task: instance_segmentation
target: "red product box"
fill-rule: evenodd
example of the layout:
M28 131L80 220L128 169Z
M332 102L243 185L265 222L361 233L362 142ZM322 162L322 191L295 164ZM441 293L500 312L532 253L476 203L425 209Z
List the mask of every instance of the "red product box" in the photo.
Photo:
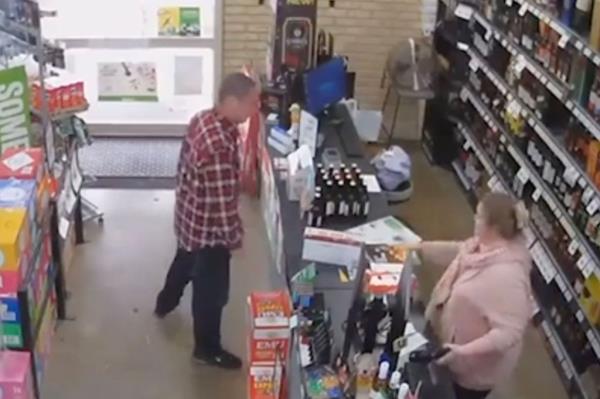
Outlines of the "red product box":
M275 364L278 358L284 365L288 356L290 337L290 318L292 314L292 307L290 297L286 291L277 291L275 292L261 292L253 293L248 297L249 313L249 332L248 347L250 364L254 366Z
M272 366L252 366L249 371L248 380L248 391L249 399L280 399L287 398L286 385L286 379L282 369Z
M28 270L31 257L30 253L31 251L29 247L21 253L21 257L19 259L19 268L15 270L0 271L0 295L6 294L13 295L21 288L22 283L25 279L25 275Z
M12 147L5 150L0 158L0 179L4 179L13 178L21 180L33 180L37 182L41 181L44 174L44 156L42 148L31 148L21 149Z

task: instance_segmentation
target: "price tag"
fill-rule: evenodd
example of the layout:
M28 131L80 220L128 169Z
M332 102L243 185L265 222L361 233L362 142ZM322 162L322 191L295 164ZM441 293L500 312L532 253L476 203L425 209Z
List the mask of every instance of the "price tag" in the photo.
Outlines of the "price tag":
M465 138L465 142L463 146L464 151L465 150L469 150L468 149L472 148L472 144L470 140L466 136Z
M600 205L599 200L596 198L594 198L588 205L586 208L586 210L590 216L594 215L595 213L598 209Z
M570 303L573 298L573 296L570 290L570 289L567 288L563 293L566 301Z
M578 40L575 44L575 47L580 51L582 50L584 46L582 42Z
M600 66L600 57L599 55L595 55L593 59L593 63L597 66Z
M558 98L562 98L562 93L559 87L558 87L554 84L552 82L548 82L546 85L549 90L550 91Z
M579 270L583 272L586 267L587 267L588 261L588 256L584 254L582 254L576 264Z
M462 42L458 42L457 44L457 48L462 51L464 51L468 50L469 46L466 44Z
M576 169L572 167L567 167L563 175L563 177L567 183L568 184L572 187L576 186L577 180L580 176Z
M566 103L566 108L567 106L568 110L572 110L574 106L573 102L570 100L569 99Z
M583 203L587 205L591 200L594 194L594 190L590 187L587 187L584 192L582 196L582 199Z
M543 85L547 85L548 81L548 79L544 76L542 75L540 78L540 80Z
M542 190L540 188L536 188L532 196L532 199L536 202L538 202L542 194Z
M584 54L586 57L590 57L592 55L592 51L590 50L591 49L586 47L584 50Z
M563 295L567 288L565 283L562 278L558 278L557 277L556 282L560 289Z
M580 323L583 322L585 317L582 311L580 310L576 313L576 317L577 319Z
M504 144L505 144L507 139L505 139L507 138L503 135L500 136L500 141Z
M513 2L512 0L506 0L505 3L508 7L511 7L513 3Z
M65 217L61 217L59 223L59 234L64 241L67 237L70 225L70 221Z
M485 41L488 41L489 42L492 37L492 32L491 30L487 30L485 35L484 37Z
M571 256L574 256L578 249L579 249L579 245L577 241L576 240L572 240L568 248L568 251Z
M487 184L489 188L493 190L496 185L498 181L497 177L496 176L492 176L494 177L491 177Z
M528 5L527 3L523 3L520 8L518 12L518 14L522 17L527 13L528 9Z
M479 68L479 63L477 59L474 58L473 57L469 63L469 66L472 71L476 72Z
M561 48L565 48L570 39L570 37L566 35L562 35L558 43L558 46Z
M581 176L578 182L578 183L581 188L584 188L587 184L585 177Z
M518 179L524 184L526 184L529 180L530 176L528 171L524 168L521 168L517 174Z
M464 87L461 91L460 96L461 100L464 102L466 101L468 97L468 93L466 89Z

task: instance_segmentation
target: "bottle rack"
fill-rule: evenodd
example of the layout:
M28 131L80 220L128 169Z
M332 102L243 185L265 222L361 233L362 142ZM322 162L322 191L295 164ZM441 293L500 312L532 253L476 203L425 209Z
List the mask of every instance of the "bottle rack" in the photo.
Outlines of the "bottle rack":
M600 364L600 330L586 314L581 297L582 288L578 284L592 276L600 277L600 247L587 230L587 220L600 210L600 190L586 170L586 166L574 153L562 133L575 123L593 139L600 140L600 123L579 98L567 74L557 66L547 67L532 49L533 45L526 46L511 30L502 28L510 18L486 12L494 17L487 19L484 4L481 11L471 9L472 13L456 13L460 19L466 20L472 39L471 43L458 43L457 50L467 54L468 81L456 95L469 112L456 124L455 135L457 142L462 144L462 153L451 165L468 194L469 202L474 205L484 192L491 190L505 192L524 201L534 216L540 216L525 231L533 262L532 281L538 309L536 315L550 354L570 397L589 399L596 398L596 391L591 392L585 374L589 364ZM528 0L499 0L500 7L517 7L510 16L520 18L535 17L549 25L558 35L558 47L583 54L591 66L600 68L600 54L592 49L582 37L564 25L548 11ZM577 212L573 212L572 203L567 204L565 194L552 177L549 181L546 170L531 153L532 141L544 163L548 160L569 194L580 190L582 201ZM545 109L527 98L521 87L536 89L533 98L543 90L549 110L559 108L560 115L572 121L563 131L544 113ZM556 241L568 244L568 256L572 264L565 263L563 255L557 247ZM549 218L554 228L549 236L540 221ZM586 213L586 222L581 222L579 212ZM528 86L527 79L535 81L535 85ZM574 349L580 344L586 351ZM560 312L563 317L557 320L556 312ZM573 269L579 277L573 279ZM589 357L582 361L583 352ZM575 333L565 335L571 328Z

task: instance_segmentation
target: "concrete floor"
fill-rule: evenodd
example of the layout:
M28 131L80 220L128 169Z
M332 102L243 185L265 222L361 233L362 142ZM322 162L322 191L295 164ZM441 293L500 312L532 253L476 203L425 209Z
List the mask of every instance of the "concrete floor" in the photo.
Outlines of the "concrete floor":
M169 191L149 191L93 190L86 194L106 212L104 228L91 223L85 232L90 243L79 247L68 281L72 296L68 304L69 313L74 319L59 326L55 339L48 371L43 386L43 399L101 399L110 398L163 399L169 397L180 399L241 399L246 397L245 378L243 372L226 372L195 366L190 363L191 331L189 300L184 300L180 309L164 321L157 321L152 315L154 300L172 257L175 245L171 228L173 196ZM394 208L395 214L403 218L422 236L429 239L455 239L469 236L472 226L472 212L452 173L431 167L419 152L414 152L415 193L412 201ZM268 267L263 228L257 205L247 199L242 206L247 235L244 248L235 254L232 267L233 274L231 299L224 320L224 340L227 347L239 354L245 353L245 298L251 290L268 289ZM533 329L528 335L523 358L517 376L494 395L494 399L562 399L566 397L537 332Z

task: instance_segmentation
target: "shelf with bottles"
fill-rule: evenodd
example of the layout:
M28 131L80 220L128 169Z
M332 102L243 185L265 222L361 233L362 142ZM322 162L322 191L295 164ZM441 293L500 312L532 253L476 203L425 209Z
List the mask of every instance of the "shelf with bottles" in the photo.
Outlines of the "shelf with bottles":
M570 46L584 54L587 58L597 66L600 66L600 53L594 48L598 43L593 44L590 42L597 42L599 38L588 38L590 34L590 28L592 5L592 1L579 2L586 9L580 10L581 9L572 10L577 14L571 18L572 26L568 26L561 20L559 11L534 2L530 0L506 0L505 5L512 6L513 1L519 6L519 15L523 16L530 15L550 27L560 38L562 47ZM572 5L577 5L574 1Z
M567 393L570 398L579 399L592 399L593 397L589 395L585 388L581 377L577 370L570 353L561 340L560 336L553 321L552 314L542 306L538 306L542 303L540 299L535 297L541 319L540 326L546 338L547 343L550 348L549 352L552 356L553 361L557 370L563 370L559 374L567 389Z
M571 397L582 398L588 397L582 385L581 374L587 370L590 364L598 363L598 348L597 333L590 325L585 323L585 316L578 304L569 293L573 291L559 276L564 276L548 245L533 223L525 232L534 263L540 271L540 275L544 276L545 284L551 286L551 288L537 286L537 290L551 290L563 296L554 295L554 300L563 298L559 305L564 309L568 307L570 314L575 314L576 322L569 324L567 329L563 324L560 334L552 319L544 314L544 331L548 337L552 338L549 342L558 370L562 370L561 377ZM499 166L494 170L490 179L487 184L490 190L508 193L514 197L523 199L531 211L536 202L529 197L534 190L531 186L525 188L514 173L519 166L514 164L506 151L498 151L495 156L497 165L508 165L504 168ZM459 124L458 129L463 138L463 148L467 148L477 155L483 163L490 164L490 156L480 143L481 140L490 142L494 141L493 136L487 141L484 134L479 138L466 126ZM582 348L576 347L570 339L569 333L574 331L581 332L579 337ZM480 127L484 120L474 120L475 129L479 132L486 130ZM515 177L512 186L509 184L511 177ZM551 315L553 312L544 312ZM494 134L488 129L489 134ZM581 353L587 354L582 357Z
M578 164L572 158L568 158L562 149L568 146L561 143L557 137L548 131L533 113L519 100L501 77L472 49L466 50L476 62L476 68L471 64L472 73L470 79L476 88L481 85L478 71L482 71L497 91L487 97L498 99L504 96L509 103L505 113L510 114L513 125L518 118L522 117L527 121L527 125L517 124L513 133L529 139L523 140L519 139L521 151L532 158L528 143L535 134L543 140L535 142L538 147L543 146L546 157L552 159L552 173L548 173L548 168L544 162L530 162L537 166L537 169L543 178L535 178L536 182L544 199L555 209L556 216L565 224L570 236L578 241L592 264L588 268L593 271L593 265L600 268L600 262L598 258L598 241L595 235L583 234L586 228L588 218L583 222L577 223L573 220L581 197L583 204L590 216L595 216L600 204L597 187L591 183L589 177ZM554 192L546 188L545 180L554 188L553 176L558 174L557 170L561 171L563 180L568 183L568 189ZM574 203L571 199L573 191L579 193L577 199ZM474 105L480 109L482 103L476 99ZM556 195L560 195L563 199L564 205L557 199ZM482 111L485 119L491 120L485 111ZM525 157L521 156L517 159L523 164ZM472 92L468 97L475 100ZM494 122L491 127L497 126ZM509 137L514 135L505 135Z
M524 186L530 181L534 188L531 195L535 202L543 198L555 220L562 226L569 238L571 247L574 253L579 255L577 266L585 279L590 278L594 273L599 274L600 270L596 252L591 248L587 238L578 225L574 223L574 218L571 214L558 199L554 191L550 187L545 178L547 173L543 173L543 178L522 151L519 145L498 121L486 105L474 95L470 89L466 88L461 95L464 100L470 102L491 130L500 143L500 150L509 153L513 162L513 167L504 173L505 176L515 175ZM589 207L575 206L578 211L576 219L584 218L585 222L583 225L587 228L590 221L589 214L594 212L590 212ZM562 177L552 181L562 181L559 185L567 189ZM593 221L597 225L600 221L597 216ZM553 175L560 176L556 171ZM499 103L496 108L501 108Z
M588 66L584 58L577 53L568 53L564 48L559 46L560 40L557 36L554 40L554 51L534 51L534 41L524 34L520 40L521 44L510 33L506 34L499 28L494 26L479 13L475 12L472 17L490 33L485 35L486 38L495 38L516 60L514 67L519 75L523 69L528 70L557 100L563 104L566 108L596 139L600 139L600 98L597 93L598 76L592 88L585 82ZM479 49L490 44L478 38L475 42ZM557 56L559 50L564 52Z

